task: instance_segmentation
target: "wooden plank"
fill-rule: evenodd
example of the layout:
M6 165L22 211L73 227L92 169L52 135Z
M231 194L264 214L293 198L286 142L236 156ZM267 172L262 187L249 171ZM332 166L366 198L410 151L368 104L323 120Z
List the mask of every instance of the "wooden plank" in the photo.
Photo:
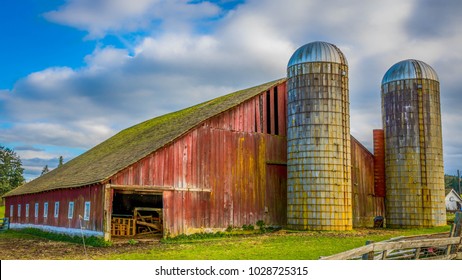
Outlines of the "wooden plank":
M412 248L425 247L436 247L457 244L460 242L460 237L454 237L452 238L431 239L419 240L400 241L392 242L382 242L373 244L374 251L392 250Z
M366 254L363 254L362 257L363 260L373 260L374 258L374 251L371 251ZM373 241L368 240L367 242L366 240L366 245L373 244Z
M326 260L335 260L350 259L356 256L361 255L368 254L375 251L388 251L393 250L413 248L432 247L444 247L444 246L457 244L461 241L461 237L453 237L451 238L432 239L420 240L394 241L390 242L382 242L370 244L357 248L344 252L334 255L326 257L322 257L321 259ZM394 255L389 253L388 257L392 257ZM413 250L412 256L416 257Z
M111 188L114 189L124 191L142 192L151 193L161 193L164 191L171 191L173 190L177 191L196 192L211 192L211 190L209 189L195 188L176 188L168 186L152 186L130 185L116 185L110 184Z
M442 255L431 257L420 259L418 260L453 260L457 258L457 254L452 254L448 255Z
M361 247L350 250L340 253L331 256L323 257L319 258L322 260L344 260L352 258L356 256L358 256L366 254L372 251L373 251L374 245L379 244L377 243L369 244Z
M269 131L266 132L269 134L275 134L275 119L274 112L275 114L274 105L274 87L266 92L267 98L266 96L267 103L266 105L269 110L267 110L267 119L270 125L269 127Z
M136 223L136 224L143 225L149 228L150 229L154 229L155 231L159 231L159 233L162 229L160 224L155 224L142 221L137 220Z
M286 90L286 86L285 88L286 83L285 83L278 85L278 107L279 115L278 113L279 123L279 135L284 136L286 136L286 121L287 123L286 111L287 107L286 102L286 97L287 95Z
M111 188L110 184L106 184L104 188L104 209L103 224L104 240L108 241L111 240L111 224L112 208L112 204L113 192Z
M268 107L266 96L267 93L265 92L261 94L262 98L259 100L262 101L261 107L262 105L262 119L263 121L261 125L262 125L262 133L268 133L267 130L267 123L269 116L267 116L267 105Z

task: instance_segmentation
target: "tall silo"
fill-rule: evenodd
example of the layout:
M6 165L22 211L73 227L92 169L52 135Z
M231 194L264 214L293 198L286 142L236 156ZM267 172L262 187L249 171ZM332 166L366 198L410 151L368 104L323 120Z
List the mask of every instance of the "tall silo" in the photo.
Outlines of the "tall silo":
M348 76L348 68L347 61L344 55L335 45L324 42L312 42L301 47L293 54L288 63L288 117L287 139L288 151L288 163L287 226L292 229L307 230L352 230L351 160Z
M397 63L390 68L383 77L381 89L383 126L385 131L385 154L387 226L407 228L440 226L446 224L444 186L444 176L439 81L436 72L427 64L421 61L409 59Z

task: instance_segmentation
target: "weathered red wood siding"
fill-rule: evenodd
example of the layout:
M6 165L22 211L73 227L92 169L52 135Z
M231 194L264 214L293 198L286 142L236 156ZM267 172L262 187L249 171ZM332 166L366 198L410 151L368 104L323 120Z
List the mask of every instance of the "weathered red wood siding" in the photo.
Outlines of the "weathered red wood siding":
M18 196L7 197L5 203L5 216L10 218L11 223L39 225L67 228L72 229L80 229L79 215L82 216L82 226L87 230L103 232L103 189L101 185L93 185L84 187L68 189L61 189L52 191ZM86 201L90 201L90 218L87 222L83 220L84 214L84 205ZM72 220L68 218L68 209L70 201L74 201L74 212ZM59 202L59 213L58 218L54 218L54 212L55 202ZM48 201L48 214L46 219L44 216L44 203ZM35 217L35 202L39 205L38 217ZM26 217L26 204L29 204L29 217ZM21 210L20 217L18 217L18 205L21 204ZM13 213L10 213L10 205L13 205Z
M375 193L374 182L374 155L367 150L362 144L353 137L351 137L352 184L353 204L353 223L354 227L373 227L374 216L385 216L384 202L384 198L379 196Z
M284 225L286 218L286 134L285 117L286 99L285 84L282 84L208 120L175 141L115 175L111 180L111 184L124 185L167 186L176 189L172 191L164 191L164 209L165 229L172 235L195 232L201 230L223 228L230 226L240 227L245 224L255 224L259 220L263 220L266 224Z

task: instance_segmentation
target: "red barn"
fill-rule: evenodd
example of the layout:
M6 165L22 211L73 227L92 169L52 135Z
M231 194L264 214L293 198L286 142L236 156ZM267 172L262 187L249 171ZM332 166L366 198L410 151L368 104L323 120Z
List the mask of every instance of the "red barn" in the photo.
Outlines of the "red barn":
M87 235L103 236L108 240L113 235L131 235L144 232L160 232L165 236L222 230L231 227L241 227L263 221L266 225L285 226L287 203L286 79L276 81L233 93L189 108L152 119L126 129L58 168L4 195L7 215L13 228L27 228L32 227L66 234L79 234L82 227ZM383 215L383 195L376 196L374 185L374 156L352 137L352 178L354 226L371 226L375 216Z

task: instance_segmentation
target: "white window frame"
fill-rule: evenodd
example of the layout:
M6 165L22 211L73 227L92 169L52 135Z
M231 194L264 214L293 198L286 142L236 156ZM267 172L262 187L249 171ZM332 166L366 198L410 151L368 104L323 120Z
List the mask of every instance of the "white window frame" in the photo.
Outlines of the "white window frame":
M37 218L38 218L39 212L39 203L35 203L35 206L34 211L35 209L34 217Z
M84 205L84 219L85 221L89 221L90 219L90 211L91 203L90 201L86 201Z
M59 201L56 201L54 205L54 218L58 218L59 216L59 203L60 205Z
M18 209L17 207L18 216L17 214L18 218L21 217L21 212L22 208L21 210L21 204L18 204Z
M9 215L10 213L10 218L13 218L14 216L14 206L12 203L10 206L10 211Z
M29 204L26 204L25 209L25 217L28 218L29 216Z
M44 206L43 217L46 218L48 217L48 202L44 202Z
M68 219L73 219L74 209L74 202L72 201L73 202L69 202L68 211Z

